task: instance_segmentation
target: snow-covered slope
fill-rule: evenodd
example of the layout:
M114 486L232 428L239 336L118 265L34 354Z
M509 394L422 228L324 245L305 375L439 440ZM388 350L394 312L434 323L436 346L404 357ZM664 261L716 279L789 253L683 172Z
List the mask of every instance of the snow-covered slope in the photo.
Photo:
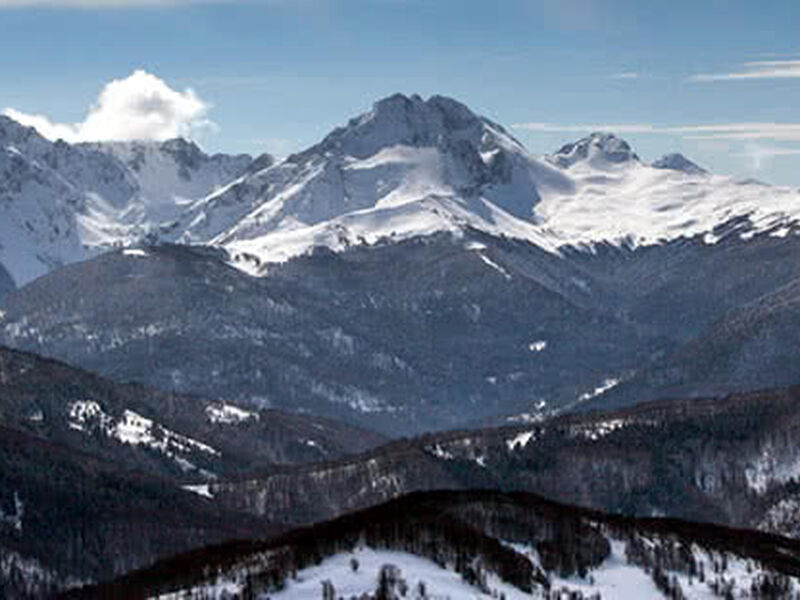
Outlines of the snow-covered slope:
M263 263L280 262L322 245L336 251L358 244L474 228L494 235L527 240L553 253L564 247L602 244L650 245L682 237L702 236L708 244L718 241L722 225L737 222L737 234L746 237L765 230L781 237L791 232L800 218L800 191L710 174L681 155L670 154L648 165L642 162L627 142L602 132L566 145L553 155L534 157L502 127L449 98L395 95L376 102L371 110L330 133L321 142L276 164L271 157L205 155L194 143L178 140L156 143L53 144L7 118L0 121L0 209L6 212L0 235L3 246L0 260L20 285L60 264L82 259L99 249L135 243L143 239L217 245L229 250L238 266L253 273L264 273Z
M124 164L137 187L135 195L116 218L123 223L148 227L158 226L167 232L174 221L182 215L191 203L216 191L243 174L254 160L247 154L233 156L219 154L208 156L193 142L178 138L161 143L141 142L110 142L85 145L113 156Z
M348 553L337 554L297 573L296 577L288 579L284 589L270 595L273 600L319 600L324 586L330 585L337 598L374 598L381 571L393 573L397 578L396 588L391 598L407 598L411 600L442 599L488 600L497 597L512 600L548 599L553 600L659 600L670 597L667 589L660 589L647 567L632 562L629 551L632 541L611 538L611 552L603 563L582 577L576 574L565 578L554 572L549 574L550 589L537 588L527 593L503 581L492 572L484 573L484 585L472 585L453 569L438 565L431 560L408 553L359 547ZM664 580L675 589L680 589L685 600L712 600L719 597L760 598L753 592L766 581L772 581L770 574L754 561L693 546L689 552L697 570L693 573L677 568L663 569ZM225 593L238 594L245 583L236 576L201 589L210 598L223 598ZM776 585L787 585L777 593L787 593L790 598L800 587L795 580L775 577ZM514 545L515 549L537 565L541 565L537 549L522 545ZM637 542L659 548L662 541L637 537ZM181 598L184 591L160 596L162 600ZM698 575L701 571L709 576L699 580ZM359 566L354 571L353 560Z
M160 599L254 597L299 600L342 598L381 600L487 599L618 600L745 598L795 598L798 590L798 542L786 538L679 521L625 519L546 502L532 495L478 492L413 494L380 506L266 541L215 548L213 552L185 555L109 584L87 589L84 597L112 597L124 590L136 590L140 596Z
M107 161L94 152L78 158L67 144L52 144L42 138L32 129L23 127L8 118L0 117L0 260L17 285L23 284L60 264L82 259L90 255L81 243L82 231L77 215L86 210L87 197L78 185L90 161L101 172L109 177L105 180L97 179L100 185L119 177L124 186L124 177L121 170L115 170L113 161Z
M502 127L471 112L466 106L448 98L395 95L377 102L371 110L328 135L322 142L273 166L258 170L195 204L179 225L182 242L210 241L229 250L239 266L253 272L263 272L262 264L282 261L321 245L337 251L355 244L372 244L381 239L400 239L443 231L458 233L469 227L489 233L530 241L552 252L564 246L592 245L604 242L631 245L656 244L682 237L705 236L706 243L716 243L720 226L739 219L739 235L750 236L762 230L785 236L800 217L800 191L712 175L679 154L669 154L649 165L642 162L627 142L607 133L597 133L562 147L557 153L539 158L533 156Z
M256 208L212 241L240 256L254 256L261 262L280 261L322 244L338 251L352 244L373 243L382 238L399 239L441 231L459 231L468 226L498 234L505 234L542 241L534 227L534 210L543 189L569 192L571 179L551 165L531 158L523 147L499 125L473 114L467 107L451 99L435 96L426 101L417 96L396 95L377 102L372 110L331 133L321 143L288 158L285 162L254 174L231 186L213 201L233 203L229 198L245 199ZM185 239L203 239L207 234L206 219L190 224Z
M146 237L169 237L171 224L191 203L243 174L253 162L249 156L206 155L193 143L178 139L160 143L68 144L62 141L50 142L35 131L6 117L0 117L0 263L9 273L18 287L61 265L86 259L112 247L136 243ZM257 164L271 163L270 157L262 157Z
M558 245L590 245L605 241L630 245L652 245L682 237L704 236L706 243L718 242L720 226L739 220L738 233L746 238L758 232L771 231L776 235L785 235L795 228L800 217L800 191L709 174L681 155L668 155L649 166L642 163L624 142L610 134L595 134L567 147L547 159L562 166L573 184L565 194L557 190L543 194L535 212L540 221L540 227L550 233L552 243Z

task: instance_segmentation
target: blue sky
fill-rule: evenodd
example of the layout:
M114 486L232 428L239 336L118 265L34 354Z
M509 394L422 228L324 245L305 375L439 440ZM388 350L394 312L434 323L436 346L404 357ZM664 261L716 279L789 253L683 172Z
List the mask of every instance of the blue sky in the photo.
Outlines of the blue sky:
M616 129L646 160L676 150L717 172L756 177L774 183L800 186L800 43L795 29L800 21L800 3L795 0L749 1L498 0L483 2L468 0L0 0L0 108L45 116L54 123L81 123L107 83L143 68L182 94L189 87L196 93L171 124L181 128L187 118L207 150L286 153L309 145L380 98L395 92L450 95L508 127L535 153L550 151L594 128ZM105 126L104 115L95 115L94 126L73 129L84 137Z

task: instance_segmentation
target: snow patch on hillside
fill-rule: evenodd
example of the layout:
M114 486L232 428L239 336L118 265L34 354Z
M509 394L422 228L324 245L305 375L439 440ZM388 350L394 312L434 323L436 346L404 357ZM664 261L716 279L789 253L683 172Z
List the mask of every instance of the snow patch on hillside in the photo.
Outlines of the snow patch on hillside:
M245 410L239 407L228 404L221 404L217 405L210 405L206 407L205 412L209 421L214 424L239 424L250 421L260 421L260 416L258 413Z
M581 402L585 402L601 395L620 384L620 380L616 378L607 378L599 385L589 392L587 392L579 396L578 401Z
M209 484L200 484L196 485L186 485L182 486L182 489L196 494L209 499L213 499L214 495L212 492Z
M220 452L206 444L175 432L131 410L124 410L120 419L108 414L96 401L75 401L68 406L67 415L69 428L88 435L95 431L126 445L147 447L172 459L184 470L197 470L196 466L185 457L197 452L211 456L219 456Z
M537 440L538 431L528 431L520 433L514 437L505 441L509 451L512 451L525 448L529 442Z

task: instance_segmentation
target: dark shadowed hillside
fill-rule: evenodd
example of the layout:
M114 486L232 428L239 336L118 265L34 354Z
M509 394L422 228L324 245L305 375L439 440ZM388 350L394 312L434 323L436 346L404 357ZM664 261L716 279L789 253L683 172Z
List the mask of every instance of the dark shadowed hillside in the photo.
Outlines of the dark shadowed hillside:
M411 494L392 502L268 540L224 545L170 559L107 585L73 592L69 598L119 597L139 598L177 592L191 598L220 598L235 592L245 597L312 598L300 590L309 588L305 579L323 571L333 585L349 578L348 569L324 570L338 556L351 557L352 570L359 570L358 558L368 551L381 553L401 566L411 555L427 560L440 581L445 571L472 588L469 597L492 597L500 589L511 598L536 597L558 598L566 582L583 587L585 595L562 596L575 599L594 598L603 587L605 571L621 561L629 571L640 570L644 577L626 586L648 597L683 597L683 590L709 593L712 597L735 593L737 598L793 598L800 575L800 542L772 535L675 520L622 518L554 503L531 494L473 491ZM404 597L402 576L412 584L423 574L395 566L396 581L385 583L391 589L381 593L381 577L374 578L375 599ZM616 594L602 597L621 597L626 587L623 580L617 584ZM312 589L318 594L323 579L318 574Z

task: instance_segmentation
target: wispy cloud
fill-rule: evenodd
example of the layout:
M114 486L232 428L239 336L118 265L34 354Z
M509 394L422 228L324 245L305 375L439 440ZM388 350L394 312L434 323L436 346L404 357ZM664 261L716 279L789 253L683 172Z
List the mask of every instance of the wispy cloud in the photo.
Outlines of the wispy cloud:
M605 132L628 133L658 133L657 128L649 124L588 124L564 125L540 122L517 123L513 127L530 131L549 133L583 133L604 131Z
M751 164L752 168L759 170L763 168L767 162L775 158L790 156L796 156L800 155L800 148L773 147L756 144L754 145L749 145L744 152L738 153L735 155L747 158Z
M171 7L202 3L213 1L227 1L225 0L0 0L0 9L49 8L85 9L149 8Z
M276 9L299 10L305 11L312 10L317 11L325 9L332 0L0 0L0 10L7 9L16 9L37 8L99 10L128 9L142 9L177 8L194 5L213 4L244 4L259 5Z
M665 133L676 133L692 139L705 139L754 140L800 141L800 123L752 122L754 123L735 123L720 125L699 125L670 128L665 128Z
M612 75L612 79L621 80L636 80L640 78L640 74L636 72L619 72L621 73L616 73Z
M800 60L791 60L752 61L743 64L739 70L733 72L723 73L697 74L690 77L690 81L701 82L730 81L743 80L770 79L800 78Z
M682 136L688 139L721 140L762 140L785 141L800 141L800 123L778 123L764 122L663 126L643 123L633 124L617 123L565 125L537 122L515 124L516 128L530 131L550 133L586 133L598 131L605 131L623 134L654 134Z
M277 157L285 157L299 150L302 146L301 141L285 138L263 138L242 140L242 143L247 144L251 147L258 149L258 151L265 151Z
M206 118L210 106L188 88L182 92L172 89L159 77L138 69L126 78L111 81L103 87L95 104L90 109L85 120L78 123L57 123L42 115L33 115L11 108L4 109L3 114L25 125L34 127L43 136L52 140L62 139L68 142L139 140L164 140L179 136L189 136L216 126Z

